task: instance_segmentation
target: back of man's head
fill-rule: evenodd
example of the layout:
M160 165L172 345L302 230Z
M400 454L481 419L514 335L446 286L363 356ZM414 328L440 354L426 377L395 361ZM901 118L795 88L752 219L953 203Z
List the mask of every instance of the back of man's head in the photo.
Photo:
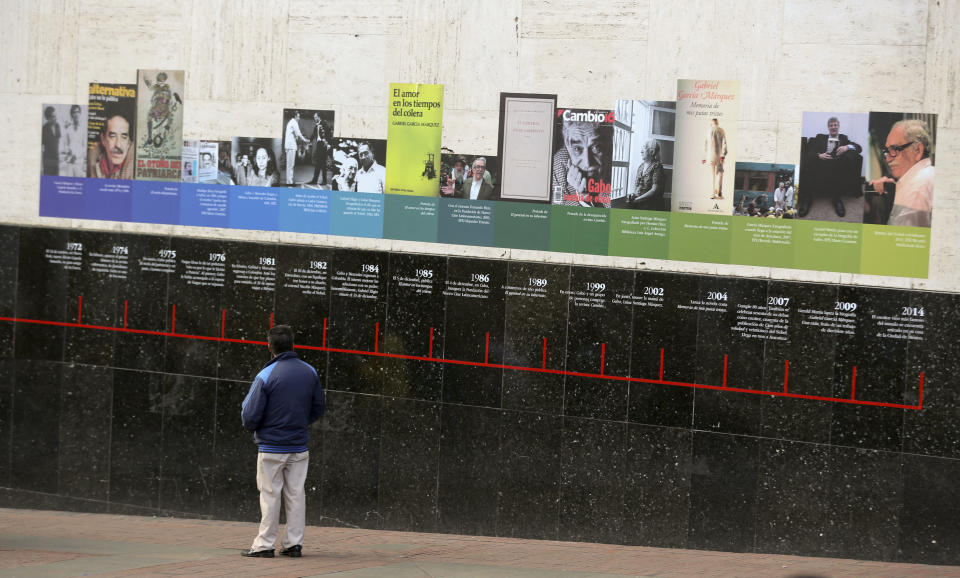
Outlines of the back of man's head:
M268 335L268 346L271 352L276 355L292 350L294 346L294 333L291 327L287 325L276 325L269 330Z

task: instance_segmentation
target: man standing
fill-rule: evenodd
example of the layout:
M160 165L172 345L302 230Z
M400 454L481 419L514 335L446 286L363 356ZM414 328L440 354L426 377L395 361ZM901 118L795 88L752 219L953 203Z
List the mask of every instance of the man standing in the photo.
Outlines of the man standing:
M65 125L61 145L61 157L60 176L84 177L84 163L86 155L86 123L81 124L82 108L75 103L70 109L71 120Z
M100 134L95 154L88 154L88 177L104 179L123 179L132 180L134 172L133 154L130 153L134 137L131 133L129 120L120 114L114 114L109 116Z
M257 484L260 492L261 520L259 532L250 549L240 552L245 557L273 557L278 532L281 498L285 509L287 526L280 553L293 557L301 557L305 518L305 503L304 484L308 467L309 425L324 414L325 406L324 393L316 370L298 357L294 350L294 333L288 325L276 325L268 331L268 347L274 357L257 375L242 405L242 424L245 429L254 432L254 440L259 446L257 466Z
M786 188L784 182L779 182L777 187L774 192L774 210L785 210L785 206Z
M911 119L900 121L893 125L886 139L882 152L892 176L873 180L871 184L876 191L882 192L886 183L896 183L894 201L887 225L930 227L932 219L933 189L935 169L930 158L932 140L928 124L921 120Z
M486 159L483 157L477 157L473 162L471 172L471 180L464 184L460 192L460 198L476 200L492 200L493 196L493 187L484 177L486 170Z
M286 182L291 185L294 184L294 171L299 144L307 142L302 133L299 126L300 111L296 110L292 119L291 117L286 126L284 141L284 147L286 155Z
M315 169L314 174L310 182L319 185L327 185L327 176L326 172L330 141L332 136L330 127L320 116L319 112L314 112L313 118L315 122L314 132L311 136L311 140L315 146L313 152Z
M55 176L59 175L59 160L61 131L59 123L57 122L56 109L52 106L46 106L44 110L44 122L42 130L42 174Z
M705 140L703 165L709 163L711 168L712 195L711 199L723 199L722 191L724 171L724 161L727 154L727 143L724 129L719 126L717 118L713 118L710 125L710 129Z
M847 135L839 133L839 120L832 116L828 121L828 134L819 134L811 140L807 146L807 152L803 160L810 168L809 174L813 175L813 182L801 192L799 211L801 217L806 216L812 203L812 193L818 190L825 190L831 195L836 214L840 217L845 216L845 207L841 199L848 182L860 177L852 174L860 168L859 156L863 147L849 139Z
M385 168L381 165L376 163L374 155L369 143L365 142L361 142L358 146L358 154L361 167L358 171L356 178L358 192L375 193L383 194L385 191Z

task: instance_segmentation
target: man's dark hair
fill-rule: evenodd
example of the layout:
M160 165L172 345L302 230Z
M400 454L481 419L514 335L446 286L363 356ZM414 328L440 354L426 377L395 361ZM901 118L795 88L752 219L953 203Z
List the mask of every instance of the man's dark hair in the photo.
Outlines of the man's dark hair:
M268 345L270 349L274 354L278 354L292 350L294 346L294 333L291 327L287 325L276 325L269 330L268 335Z
M52 106L47 106L44 110L44 117L49 120L52 116L55 111L54 107Z

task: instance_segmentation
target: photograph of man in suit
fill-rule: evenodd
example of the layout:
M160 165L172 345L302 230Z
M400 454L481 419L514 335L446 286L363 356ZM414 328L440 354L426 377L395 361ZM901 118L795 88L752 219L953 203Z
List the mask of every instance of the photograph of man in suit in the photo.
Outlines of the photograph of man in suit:
M803 162L807 163L813 183L806 183L801 192L801 198L799 202L799 217L806 217L812 203L812 192L821 191L831 196L834 208L838 217L842 217L847 213L841 197L843 193L856 194L856 190L845 190L854 187L850 183L857 181L855 177L851 178L854 172L859 177L859 168L862 163L862 146L850 140L848 136L839 132L840 124L837 117L830 117L827 122L828 134L820 133L808 142Z
M459 194L460 198L476 200L493 200L493 186L488 180L484 178L486 171L486 157L477 157L473 162L469 174L469 181L464 183Z

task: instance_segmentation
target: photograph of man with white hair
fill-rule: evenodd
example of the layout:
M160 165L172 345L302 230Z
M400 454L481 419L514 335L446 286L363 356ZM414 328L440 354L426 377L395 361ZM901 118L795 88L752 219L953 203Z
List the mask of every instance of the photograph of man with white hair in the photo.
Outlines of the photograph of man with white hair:
M934 164L935 115L911 115L925 118L904 118L908 115L891 113L870 113L871 151L872 160L869 184L875 195L868 195L867 200L869 208L865 222L900 226L931 227L935 170ZM898 117L893 124L888 123Z

